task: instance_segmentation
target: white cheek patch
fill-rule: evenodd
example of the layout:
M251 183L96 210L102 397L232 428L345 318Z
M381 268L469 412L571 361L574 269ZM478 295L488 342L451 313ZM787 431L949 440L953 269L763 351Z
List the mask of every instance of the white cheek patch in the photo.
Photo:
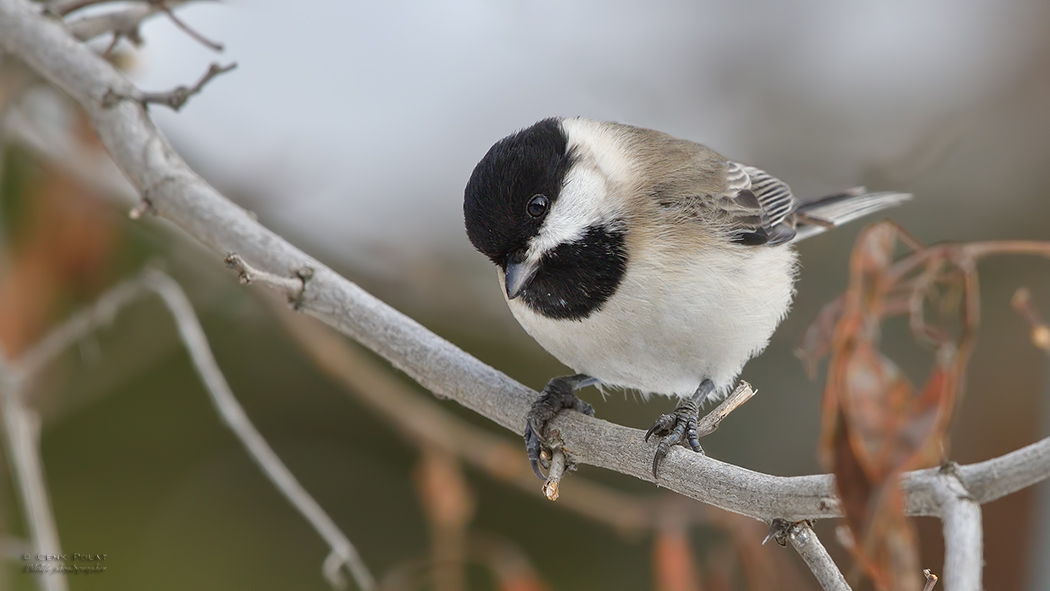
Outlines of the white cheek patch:
M547 216L537 235L530 241L527 258L537 260L545 253L564 243L576 241L583 237L589 227L605 220L609 216L605 213L607 189L604 179L599 172L581 164L573 168L566 177L564 185Z
M605 224L616 220L623 206L613 185L623 185L626 177L630 176L631 164L625 153L622 139L616 130L598 122L578 118L562 120L562 124L570 139L569 149L576 152L576 163L566 176L561 190L537 235L530 241L527 256L528 260L537 261L546 253L560 245L581 239L590 226Z

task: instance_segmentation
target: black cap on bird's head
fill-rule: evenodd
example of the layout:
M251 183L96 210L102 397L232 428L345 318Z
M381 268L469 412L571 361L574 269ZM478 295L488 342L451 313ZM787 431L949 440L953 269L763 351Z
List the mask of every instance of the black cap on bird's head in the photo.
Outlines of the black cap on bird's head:
M546 214L557 199L573 158L568 148L568 140L559 119L550 117L495 143L475 168L466 186L464 197L464 218L467 234L473 246L504 270L511 259L524 256L529 240L538 233Z

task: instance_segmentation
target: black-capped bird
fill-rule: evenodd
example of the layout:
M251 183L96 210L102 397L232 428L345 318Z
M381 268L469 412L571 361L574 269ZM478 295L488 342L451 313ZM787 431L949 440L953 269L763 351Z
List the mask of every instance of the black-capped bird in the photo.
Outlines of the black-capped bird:
M861 188L809 201L796 200L787 184L757 168L731 161L702 145L648 129L580 118L548 118L497 142L475 167L464 192L465 229L472 244L495 264L510 310L525 330L556 358L579 374L551 379L527 415L526 448L534 470L542 478L538 465L547 423L563 408L593 414L593 407L576 397L575 390L591 383L677 397L681 402L673 413L662 415L645 437L662 436L652 465L655 478L659 461L674 444L683 443L700 452L696 430L699 407L707 397L725 395L748 360L762 351L791 305L797 271L796 241L909 199L910 195L890 192L868 193Z

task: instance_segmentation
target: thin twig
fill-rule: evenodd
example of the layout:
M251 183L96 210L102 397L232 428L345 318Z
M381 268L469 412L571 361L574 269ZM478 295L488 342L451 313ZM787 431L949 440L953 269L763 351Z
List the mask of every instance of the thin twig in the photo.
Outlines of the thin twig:
M188 299L175 281L159 271L147 270L138 277L122 283L99 298L94 305L76 314L52 332L13 366L19 375L29 379L64 350L113 318L117 311L145 293L152 292L158 294L174 318L180 336L198 373L221 417L266 475L330 546L338 562L330 555L324 562L324 572L332 585L340 588L346 584L335 565L345 564L361 590L375 590L375 581L352 543L296 479L256 429L234 396L214 358L205 335ZM5 420L11 413L5 411Z
M555 442L551 442L551 455L550 466L548 472L548 477L542 488L545 497L551 501L556 501L559 497L559 485L566 468L566 456L560 445Z
M787 540L803 559L825 591L850 591L850 587L841 571L834 562L808 522L804 521L790 525L787 532Z
M206 72L193 87L179 86L170 91L162 92L138 92L132 95L124 94L113 91L107 92L103 97L102 102L103 106L112 107L122 100L129 99L137 100L143 104L162 104L176 111L180 110L191 97L201 92L207 83L217 76L237 68L236 62L223 66L213 62Z
M162 11L166 13L170 20L177 26L190 36L207 47L217 52L223 51L224 47L222 44L212 41L192 28L186 23L176 16L171 9L171 4L165 0L148 0L153 4L159 7Z
M345 563L360 589L370 591L375 588L375 581L352 543L296 479L256 429L234 396L215 360L204 333L188 299L176 282L169 277L156 271L147 271L144 275L145 284L162 298L175 318L178 330L198 372L222 418L241 440L251 456L275 485L308 520ZM334 586L341 587L341 580L328 579Z
M74 314L23 354L17 361L17 370L27 380L32 380L49 364L63 352L102 326L109 324L118 311L133 301L148 293L148 289L140 277L122 282L106 292L90 306Z
M304 295L307 285L313 274L311 267L303 267L295 271L295 278L281 276L257 269L248 264L241 256L235 253L230 253L225 260L225 265L239 272L239 280L243 285L257 282L284 294L290 304L298 308Z
M1019 288L1011 300L1012 307L1023 316L1031 328L1031 341L1036 347L1050 353L1050 327L1044 319L1039 311L1031 301L1030 291L1026 288Z
M924 569L923 573L924 577L925 575L926 581L922 591L932 591L936 585L939 579L937 575L933 574L930 569Z
M697 433L698 437L703 437L712 433L717 430L721 422L730 414L753 397L757 393L748 382L741 380L737 387L715 409L700 419L697 425Z
M23 374L0 357L0 391L7 451L16 474L19 491L29 528L33 555L61 555L60 543L45 478L45 473L40 452L40 417L24 403L22 396ZM48 574L38 577L38 583L43 591L65 591L68 587L65 576Z

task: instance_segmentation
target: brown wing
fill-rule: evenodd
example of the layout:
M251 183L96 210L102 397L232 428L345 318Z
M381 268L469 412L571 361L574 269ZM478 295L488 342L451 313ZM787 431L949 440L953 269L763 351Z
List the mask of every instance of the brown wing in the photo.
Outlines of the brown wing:
M790 241L795 235L795 218L793 214L797 203L787 184L757 168L729 161L727 165L727 178L729 182L724 198L732 204L725 208L729 214L733 227L733 241L747 245L775 245Z

